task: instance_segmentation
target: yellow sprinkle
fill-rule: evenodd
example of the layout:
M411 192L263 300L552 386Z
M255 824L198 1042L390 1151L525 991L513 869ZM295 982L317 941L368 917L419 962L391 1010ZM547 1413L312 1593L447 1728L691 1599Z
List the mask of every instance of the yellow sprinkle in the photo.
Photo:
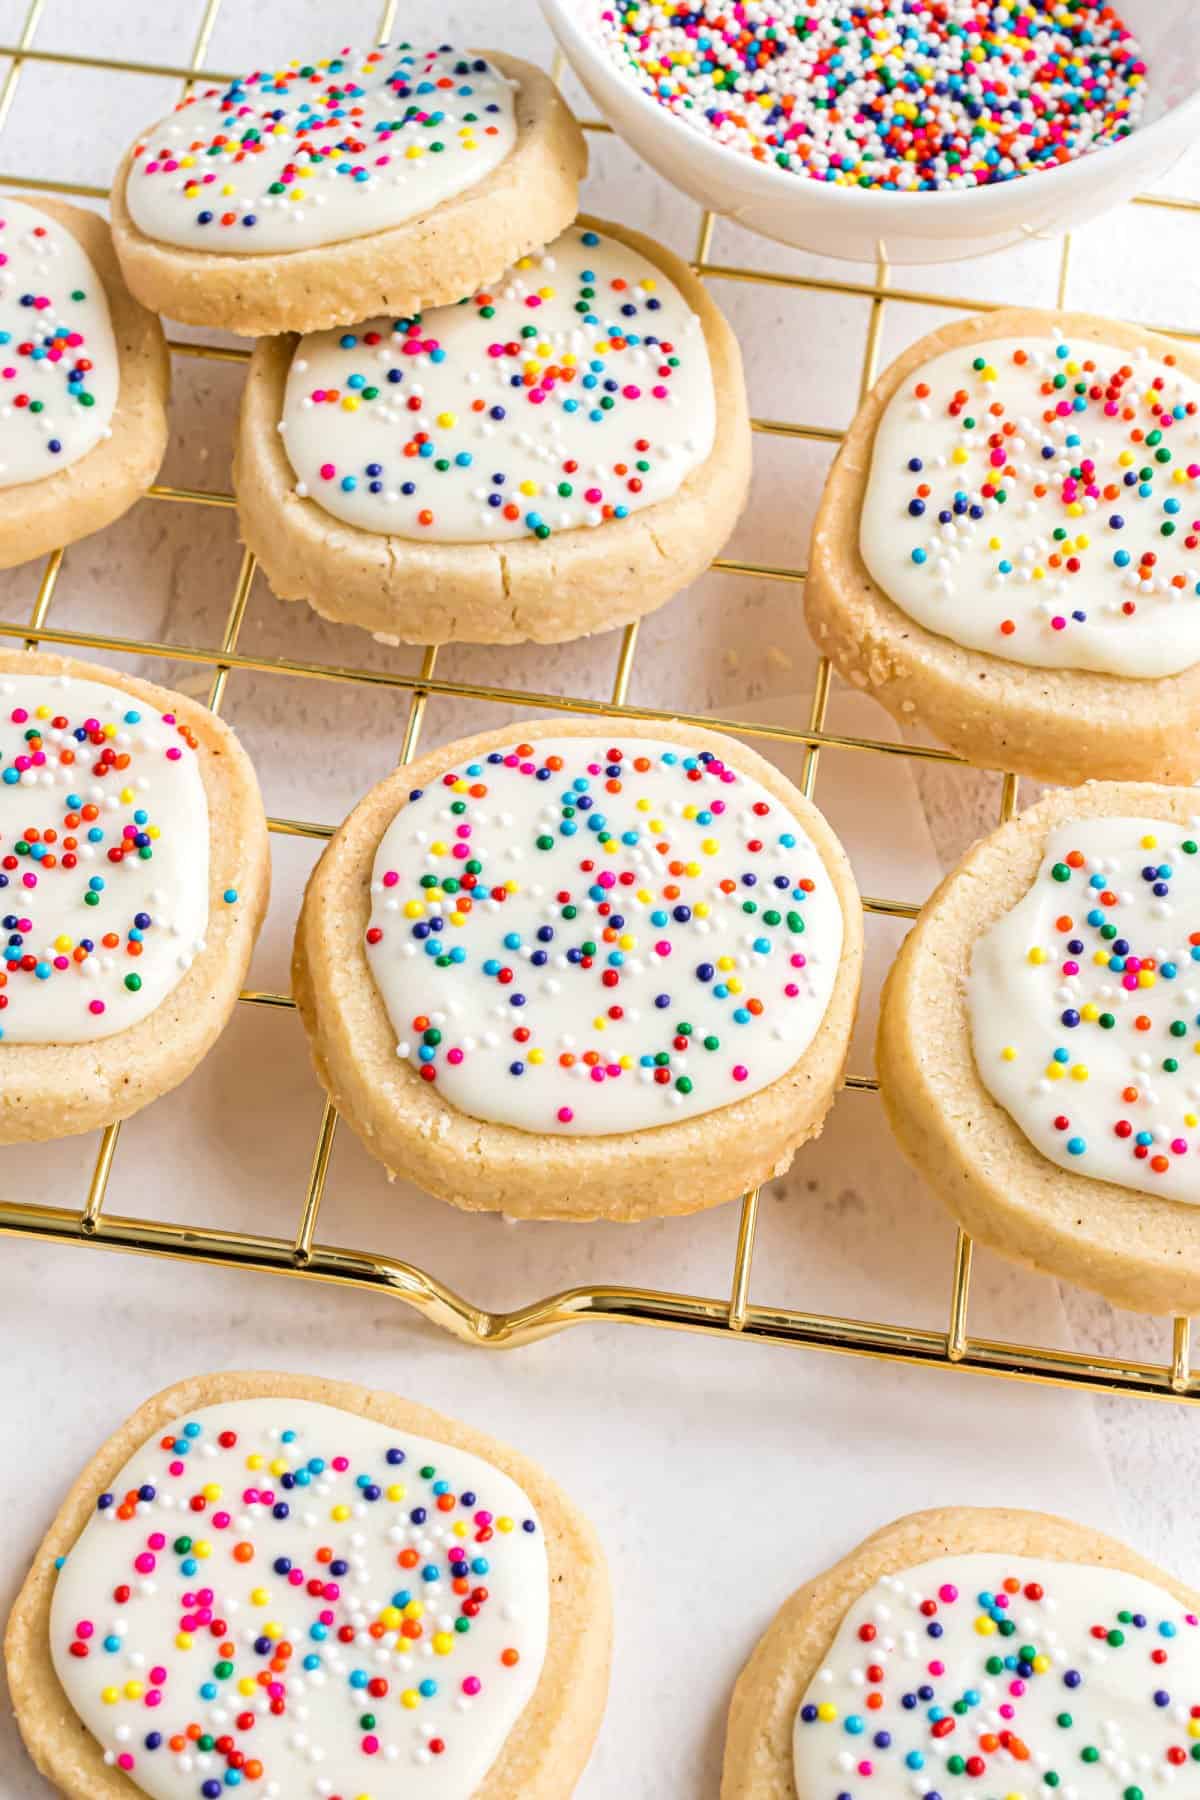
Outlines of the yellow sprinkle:
M512 1532L515 1528L514 1521L510 1516L504 1515L496 1520L496 1528L502 1533L507 1534Z
M526 256L517 261L514 266L520 270L524 270L533 266L533 261L532 257Z
M1032 577L1036 582L1045 578L1045 570L1040 566L1035 566L1032 572Z
M466 922L466 915L456 911L449 915L449 921L453 926L458 927L464 926Z
M261 1628L262 1633L273 1641L277 1641L283 1634L283 1627L277 1622L265 1622Z
M420 1696L417 1690L407 1689L402 1692L401 1697L401 1702L404 1707L411 1710L417 1708L420 1704Z
M406 1497L406 1488L400 1484L392 1484L386 1491L386 1497L389 1502L396 1503L402 1502Z
M109 1705L116 1705L120 1698L120 1691L115 1688L109 1687L102 1690L101 1697L104 1704Z
M1120 453L1118 460L1120 466L1125 467L1132 465L1135 460L1134 454L1127 450Z
M270 1471L274 1476L279 1477L289 1472L289 1466L287 1460L282 1458L275 1458L270 1465Z
M539 484L531 480L527 479L519 484L519 490L523 495L530 496L535 496L540 492L540 488Z
M606 1030L607 1022L603 1015L597 1015L593 1020L593 1028L599 1031Z
M709 916L711 909L707 902L697 902L693 908L694 914L698 918L706 918Z
M468 1533L468 1527L465 1521L460 1520L453 1525L453 1534L459 1537L465 1537Z
M1090 546L1090 539L1085 533L1079 533L1076 539L1076 548L1079 550L1087 550Z
M134 1700L140 1699L145 1691L143 1684L135 1680L131 1680L125 1683L124 1694L127 1699Z
M1015 1060L1017 1053L1015 1048L1011 1046L1006 1046L1002 1052L1002 1057L1004 1061L1011 1062Z
M440 427L448 429L451 428L457 424L457 415L451 412L444 411L437 415L437 423Z
M1157 847L1157 837L1153 834L1144 834L1140 841L1142 849L1152 849Z
M256 1606L264 1606L270 1604L270 1595L266 1589L260 1587L252 1590L250 1597L251 1603Z
M622 1069L629 1070L634 1066L632 1057L628 1053L623 1055L618 1059L619 1065Z
M706 855L714 855L719 851L720 845L718 840L711 838L706 838L702 843L701 848Z
M732 969L736 966L735 959L727 955L719 957L717 965L722 972Z
M205 1499L209 1501L217 1501L221 1499L223 1491L219 1484L214 1483L210 1483L205 1485L202 1491Z
M73 949L73 940L65 935L61 935L54 940L54 948L62 953Z
M690 862L685 865L685 872L687 876L694 877L700 875L700 865L695 862Z
M634 934L625 931L620 937L618 941L621 948L627 951L636 947L636 938Z
M211 1556L212 1548L210 1543L206 1540L199 1540L193 1543L192 1554L200 1560L206 1560Z
M434 1633L433 1641L433 1648L436 1654L445 1656L451 1653L454 1647L454 1638L451 1633L443 1632Z
M529 1063L536 1066L542 1064L545 1060L545 1051L539 1048L529 1051L527 1059Z
M252 1677L242 1677L237 1684L237 1689L240 1694L246 1697L253 1697L258 1691L258 1685Z
M992 1635L996 1632L996 1624L991 1618L985 1615L980 1615L975 1622L975 1632L983 1636Z
M1077 1064L1072 1067L1071 1072L1072 1079L1078 1082L1084 1082L1088 1080L1089 1076L1089 1070L1085 1065Z
M1155 985L1157 978L1155 972L1143 969L1138 971L1138 984L1140 988L1149 988Z
M358 396L353 394L346 394L341 401L341 409L348 411L360 410L360 402Z
M832 1703L826 1702L818 1705L817 1711L819 1719L825 1722L831 1722L837 1718L837 1709Z
M726 985L730 994L736 995L742 993L742 983L737 977L731 976L727 982Z
M1047 1078L1053 1080L1060 1080L1064 1078L1066 1072L1063 1066L1055 1062L1051 1062L1046 1068L1045 1073Z
M1028 962L1034 965L1040 965L1046 962L1047 958L1047 954L1045 950L1038 946L1034 946L1029 950L1027 958Z
M351 1517L351 1508L347 1505L343 1504L339 1504L331 1509L330 1518L336 1522L344 1522Z
M176 1635L174 1642L176 1648L186 1651L191 1649L193 1645L193 1640L191 1634L185 1632L181 1632Z
M952 453L951 461L957 465L965 464L968 460L968 453L966 449L960 446L955 448Z
M405 903L405 916L411 918L419 918L424 916L425 909L421 902L414 899Z
M1035 1673L1044 1673L1049 1669L1050 1665L1049 1658L1043 1654L1038 1654L1033 1660L1033 1668Z
M387 1630L398 1630L403 1621L403 1615L401 1611L392 1605L384 1608L380 1616L380 1621Z
M1093 953L1093 963L1099 966L1107 966L1110 960L1109 953L1103 950L1098 950Z
M999 551L1002 547L1002 540L998 537L993 537L989 540L988 547L990 551Z
M469 785L465 779L461 778L454 783L451 791L458 793L467 791Z
M1200 1118L1194 1113L1190 1113L1184 1114L1184 1122L1189 1128L1193 1128L1200 1122Z
M422 147L415 145L410 145L405 153L407 158L411 160L415 160L421 157L424 153Z

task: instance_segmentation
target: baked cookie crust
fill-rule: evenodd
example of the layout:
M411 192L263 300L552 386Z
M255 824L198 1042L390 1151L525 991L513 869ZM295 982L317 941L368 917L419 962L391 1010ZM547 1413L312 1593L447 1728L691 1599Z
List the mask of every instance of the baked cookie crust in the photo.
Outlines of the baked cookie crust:
M167 402L170 384L169 356L160 320L133 297L122 276L107 223L101 216L54 198L17 192L13 195L53 219L81 244L96 270L106 293L119 361L119 392L109 435L76 462L47 476L0 490L0 569L17 566L100 530L124 514L147 491L158 473L168 440Z
M972 949L979 936L1013 907L1037 877L1049 831L1069 821L1104 816L1161 818L1183 824L1196 814L1195 792L1139 783L1093 783L1076 790L1056 791L975 845L926 902L884 985L877 1043L877 1069L887 1117L905 1155L966 1230L999 1253L1100 1293L1115 1305L1147 1314L1188 1314L1200 1308L1200 1207L1146 1194L1059 1168L1041 1155L983 1085L973 1057L966 987Z
M47 1140L86 1132L131 1115L178 1085L196 1067L226 1025L240 991L269 898L270 862L266 820L253 766L229 726L203 706L175 692L120 671L51 654L9 650L0 652L0 679L11 674L63 674L96 681L128 693L161 710L173 711L194 733L210 822L209 913L204 949L160 1005L138 1023L101 1041L73 1043L0 1043L0 1144ZM236 889L239 901L228 905L222 896Z
M913 1513L882 1528L830 1569L801 1588L787 1600L755 1648L734 1689L726 1741L721 1800L799 1800L793 1774L793 1733L795 1714L812 1679L819 1670L849 1606L881 1578L943 1555L1004 1552L1059 1561L1098 1564L1153 1581L1193 1610L1200 1604L1200 1596L1114 1539L1054 1515L1006 1508L945 1508Z
M130 288L144 304L189 324L218 327L251 337L321 329L387 312L403 316L425 308L454 302L495 278L516 258L552 240L575 217L578 185L586 172L588 150L580 127L549 75L521 59L483 50L487 60L520 85L516 100L517 140L510 154L480 182L437 206L394 227L342 241L293 251L247 255L192 250L147 237L132 221L124 195L135 146L126 153L114 177L110 200L114 244Z
M350 527L295 491L296 479L278 429L296 339L287 336L256 344L243 397L234 463L234 481L242 540L254 551L275 594L285 600L306 599L320 615L409 643L553 643L621 626L656 609L701 575L729 538L747 498L751 469L751 437L740 351L732 330L698 278L672 252L632 229L582 215L578 222L633 248L669 277L702 322L715 388L717 425L712 451L671 496L619 520L557 532L551 539L431 544Z
M370 792L335 833L309 881L297 930L293 959L293 985L318 1078L363 1143L388 1168L466 1211L502 1211L511 1217L632 1220L689 1213L720 1203L785 1172L799 1146L818 1135L841 1082L860 984L863 936L861 903L845 853L824 818L774 767L735 740L688 725L598 718L553 719L553 736L597 736L613 730L625 739L651 738L711 749L778 797L802 824L821 856L842 908L844 935L840 963L826 1012L810 1045L784 1076L748 1097L699 1116L627 1134L587 1137L545 1135L480 1120L454 1108L396 1054L394 1031L367 962L364 940L371 905L369 887L377 844L414 787L426 788L459 763L546 732L547 721L518 723L440 748L392 774Z
M1170 676L1142 679L1069 669L1040 669L965 648L915 622L874 583L860 554L859 523L877 425L894 394L917 368L950 349L1003 338L1051 335L1056 327L1070 338L1097 339L1133 352L1143 346L1155 355L1172 354L1183 373L1200 380L1200 351L1140 327L1086 313L1010 308L949 323L910 346L886 371L859 410L832 467L816 520L805 597L806 618L815 643L853 686L872 695L903 724L923 723L941 741L976 766L999 767L1065 786L1099 778L1189 783L1200 775L1200 664Z
M609 1586L603 1555L590 1524L537 1465L480 1432L392 1394L325 1378L255 1372L201 1375L174 1384L143 1404L102 1448L76 1480L42 1544L10 1615L4 1645L9 1688L21 1735L38 1769L71 1800L136 1800L141 1791L126 1774L106 1764L101 1749L71 1707L54 1670L48 1641L56 1557L67 1555L91 1516L96 1499L140 1446L180 1415L225 1401L277 1396L319 1402L472 1452L508 1474L528 1493L544 1526L550 1578L550 1624L546 1658L537 1688L473 1800L567 1800L587 1760L602 1716L607 1691L611 1633Z

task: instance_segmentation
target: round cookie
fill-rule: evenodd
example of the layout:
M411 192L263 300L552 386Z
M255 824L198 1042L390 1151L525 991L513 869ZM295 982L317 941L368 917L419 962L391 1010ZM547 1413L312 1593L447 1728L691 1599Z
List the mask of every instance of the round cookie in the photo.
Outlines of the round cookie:
M1191 862L1197 802L1193 791L1133 783L1099 783L1055 792L975 845L926 903L884 985L876 1062L885 1109L901 1148L965 1229L997 1251L1101 1293L1114 1304L1140 1312L1183 1314L1200 1308L1200 1188L1191 1166L1200 1153L1191 1107L1194 1021L1200 996L1191 986L1196 910Z
M226 1773L241 1770L250 1791L301 1800L320 1794L378 1792L378 1781L439 1800L566 1800L586 1762L605 1704L611 1635L608 1584L602 1554L589 1523L534 1463L479 1432L391 1394L317 1377L223 1372L181 1381L141 1406L82 1472L47 1535L9 1618L5 1647L9 1687L22 1736L37 1766L69 1800L186 1800L228 1791ZM265 1466L272 1481L265 1489L252 1472Z
M1200 583L1200 362L1195 349L1136 326L1086 314L1012 308L948 324L911 346L888 368L859 411L833 465L815 524L805 604L813 639L852 684L872 695L903 723L920 723L967 760L1067 785L1094 778L1188 782L1200 776L1200 630L1190 621Z
M344 321L456 302L527 251L552 239L573 218L588 156L582 131L550 78L531 63L496 53L419 50L398 42L254 75L193 97L138 137L119 165L110 195L114 242L130 287L146 304L190 324L219 327L249 336L322 329Z
M702 573L733 531L748 491L752 448L740 354L731 330L699 279L672 253L629 228L585 218L463 307L411 319L383 319L317 339L276 338L256 344L243 399L234 470L241 531L281 599L307 599L322 616L361 625L389 642L558 642L621 625L658 607Z
M843 851L819 812L768 762L722 735L677 724L552 719L490 732L434 751L379 783L335 833L309 881L296 936L292 982L320 1080L367 1148L390 1168L458 1207L522 1217L629 1220L697 1211L785 1172L798 1146L817 1134L842 1079L863 959L860 901Z
M160 321L133 298L122 277L106 222L94 213L53 198L0 195L0 569L16 566L99 530L124 514L155 480L166 447L169 359Z
M1200 1698L1200 1596L1112 1538L1064 1519L1034 1512L999 1508L948 1508L917 1513L891 1523L788 1598L758 1644L735 1685L728 1726L720 1800L898 1799L916 1792L957 1800L979 1792L1015 1794L1060 1786L1086 1800L1128 1792L1129 1785L1185 1774L1195 1755L1191 1713Z
M183 1080L212 1046L237 1000L267 903L270 871L266 822L253 768L230 728L200 704L147 681L54 654L0 651L0 907L5 931L0 976L0 1144L81 1134L130 1115Z

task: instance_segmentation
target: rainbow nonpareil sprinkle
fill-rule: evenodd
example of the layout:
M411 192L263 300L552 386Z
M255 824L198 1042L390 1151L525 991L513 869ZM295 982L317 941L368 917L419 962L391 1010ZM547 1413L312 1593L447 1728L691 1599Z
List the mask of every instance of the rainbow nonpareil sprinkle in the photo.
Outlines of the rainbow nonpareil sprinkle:
M868 0L864 5L835 0L630 0L601 11L600 36L614 62L667 110L714 141L772 167L835 185L908 191L985 186L1058 165L1127 135L1139 121L1144 99L1146 69L1137 44L1114 8L1071 0L986 5L978 0Z

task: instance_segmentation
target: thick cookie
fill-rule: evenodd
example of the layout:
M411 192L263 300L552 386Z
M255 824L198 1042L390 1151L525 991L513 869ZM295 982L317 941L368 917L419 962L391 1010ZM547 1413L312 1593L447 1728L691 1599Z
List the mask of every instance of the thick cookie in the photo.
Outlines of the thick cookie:
M736 1684L729 1721L720 1800L907 1800L912 1793L953 1800L984 1794L1074 1793L1081 1800L1109 1800L1178 1775L1187 1783L1197 1757L1196 1715L1200 1696L1200 1596L1111 1538L1058 1517L1010 1509L947 1508L909 1515L880 1530L843 1560L792 1595L761 1639Z
M270 869L265 816L253 769L230 728L199 703L121 672L46 653L0 651L0 906L5 934L0 977L0 1144L83 1133L135 1112L182 1081L212 1046L237 1000L268 898Z
M965 1228L997 1251L1104 1294L1114 1304L1149 1313L1191 1313L1200 1307L1200 1104L1195 963L1200 945L1200 827L1195 791L1129 783L1100 783L1053 793L976 845L927 902L886 981L880 1020L876 1065L888 1118L906 1155Z
M257 73L194 96L138 137L118 168L111 194L114 242L131 289L148 305L191 324L214 326L251 336L322 328L386 311L401 313L458 301L522 254L552 239L573 218L588 157L582 131L550 78L531 64L501 54L419 49L399 42Z
M122 279L107 223L94 213L45 196L19 198L3 194L0 207L0 568L13 567L99 530L124 514L155 480L166 446L169 361L160 321L133 298Z
M296 339L260 341L252 357L239 428L234 478L242 533L280 598L306 598L324 616L361 625L385 639L418 642L557 642L624 624L656 608L701 574L729 537L747 496L751 455L745 391L737 341L700 280L666 248L625 227L583 219L460 307Z
M37 1765L69 1800L195 1800L239 1788L284 1800L401 1792L434 1800L566 1800L588 1756L605 1705L611 1613L603 1556L588 1523L537 1466L483 1434L394 1395L317 1377L223 1372L182 1381L140 1407L78 1478L43 1544L9 1619L5 1648L10 1691L23 1738Z
M368 1148L389 1167L460 1207L534 1217L631 1219L696 1211L786 1171L797 1147L818 1133L841 1080L862 970L861 903L844 853L822 816L775 768L737 742L687 725L550 719L483 734L434 751L379 783L336 832L310 879L295 940L294 988L320 1080Z
M1200 353L1140 327L1083 314L1009 309L948 324L910 347L889 368L863 405L837 455L815 524L805 609L814 640L851 683L870 693L903 723L918 721L969 761L1067 785L1093 778L1190 782L1200 770Z

